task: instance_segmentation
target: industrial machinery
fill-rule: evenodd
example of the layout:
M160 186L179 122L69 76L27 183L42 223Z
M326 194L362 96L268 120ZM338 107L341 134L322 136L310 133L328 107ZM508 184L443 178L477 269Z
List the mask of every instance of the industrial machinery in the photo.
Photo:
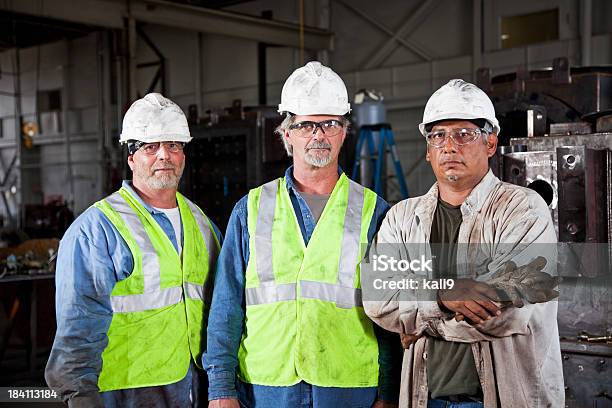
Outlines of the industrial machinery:
M245 108L245 112L220 119L217 123L191 125L191 134L193 139L186 148L186 166L181 182L180 190L203 209L221 229L224 229L234 206L250 189L283 175L285 170L291 163L278 136L273 132L283 119L273 108L258 108L249 110Z
M490 78L489 69L479 69L478 84L493 100L502 130L497 155L492 158L491 167L502 180L536 190L549 205L559 239L557 271L561 277L558 317L565 378L567 407L612 407L612 104L612 67L589 67L571 68L566 58L554 60L553 69L528 72L520 69L517 73Z

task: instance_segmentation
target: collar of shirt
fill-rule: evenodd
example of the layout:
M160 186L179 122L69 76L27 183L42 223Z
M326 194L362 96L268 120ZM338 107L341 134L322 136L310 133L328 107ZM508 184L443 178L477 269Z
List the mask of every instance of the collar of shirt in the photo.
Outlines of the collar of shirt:
M123 180L122 185L122 187L126 188L138 201L146 210L152 214L164 214L164 212L156 209L144 202L137 192L133 189L131 180Z
M489 168L487 173L479 183L473 189L462 205L462 211L464 215L468 215L474 212L480 212L485 201L493 189L500 181Z
M316 221L312 213L305 200L297 189L293 175L293 166L290 166L285 173L285 180L287 189L289 193L300 229L306 245L307 245L313 233L316 226ZM343 172L340 166L338 166L338 173L340 176Z
M122 187L126 188L138 201L147 211L151 213L164 232L168 237L170 241L177 251L179 253L179 242L182 242L182 236L176 236L175 230L169 218L165 212L158 210L147 204L141 198L132 187L131 181L127 180L123 180Z
M290 192L293 191L296 195L301 197L301 196L295 185L295 181L293 177L293 165L291 165L285 172L285 179L287 188ZM342 175L343 171L341 167L339 165L338 167L338 176Z
M486 199L494 188L501 181L489 170L479 183L475 186L461 206L462 215L466 217L476 212L480 211ZM427 193L423 197L421 204L415 210L416 215L429 226L437 204L439 194L438 189L438 183L435 183Z

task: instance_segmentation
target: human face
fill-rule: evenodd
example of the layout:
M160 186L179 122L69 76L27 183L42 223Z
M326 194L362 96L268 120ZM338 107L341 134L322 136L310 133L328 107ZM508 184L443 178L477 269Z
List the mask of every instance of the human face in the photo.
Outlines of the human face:
M291 147L295 164L305 164L312 167L323 168L332 165L337 166L338 156L342 145L346 136L346 127L339 134L332 136L323 132L320 127L317 127L314 132L307 137L298 134L299 132L291 130L286 130L284 136ZM343 117L331 115L296 115L294 118L294 124L307 121L314 122L319 122L331 120L336 120L343 124Z
M158 150L152 154L147 153L147 145L144 145L133 154L128 157L128 163L133 173L133 183L138 188L143 188L145 185L149 190L177 189L181 177L184 169L185 159L184 153L182 148L176 149L176 143L170 142L161 142Z
M426 159L430 162L435 175L438 182L448 184L457 184L463 187L473 187L482 179L489 169L488 158L495 154L497 143L497 135L493 133L488 135L479 137L470 143L458 147L448 133L445 142L440 148L428 145ZM479 129L476 125L468 121L458 120L451 120L438 123L433 127L432 131L443 130L449 132L453 129Z

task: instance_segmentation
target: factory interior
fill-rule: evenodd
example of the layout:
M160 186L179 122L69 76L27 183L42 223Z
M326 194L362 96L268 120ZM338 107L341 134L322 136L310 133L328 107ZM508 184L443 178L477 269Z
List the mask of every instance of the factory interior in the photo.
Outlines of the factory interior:
M117 190L130 175L126 148L118 143L123 116L134 100L155 91L173 100L185 113L193 140L185 149L186 165L178 190L203 209L220 230L224 232L234 205L251 189L283 175L291 161L274 131L284 118L276 111L286 77L309 61L320 61L338 73L348 88L351 127L338 161L348 176L375 191L391 204L425 194L436 180L426 156L427 145L418 129L425 104L433 92L454 77L476 84L492 99L501 129L497 152L490 160L490 167L498 179L537 191L548 204L560 244L602 244L609 256L590 256L588 249L576 256L588 272L578 274L559 260L560 298L557 319L561 346L566 407L612 407L612 178L612 2L603 0L224 0L0 0L0 387L45 387L44 370L55 335L55 261L60 240L71 223L92 204ZM373 147L362 140L375 140Z

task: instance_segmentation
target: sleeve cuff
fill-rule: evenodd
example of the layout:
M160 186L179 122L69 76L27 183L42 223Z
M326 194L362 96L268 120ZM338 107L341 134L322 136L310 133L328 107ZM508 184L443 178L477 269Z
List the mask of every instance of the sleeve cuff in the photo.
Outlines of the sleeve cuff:
M209 401L224 398L237 398L236 383L236 376L234 372L224 371L219 371L214 373L208 373L208 380L209 384L208 389L208 397Z
M419 301L418 306L419 314L421 319L424 323L428 323L432 320L448 317L450 315L448 312L442 311L438 304L436 300L432 300L428 301Z
M104 408L103 400L98 392L89 393L80 395L76 395L68 400L68 408Z

